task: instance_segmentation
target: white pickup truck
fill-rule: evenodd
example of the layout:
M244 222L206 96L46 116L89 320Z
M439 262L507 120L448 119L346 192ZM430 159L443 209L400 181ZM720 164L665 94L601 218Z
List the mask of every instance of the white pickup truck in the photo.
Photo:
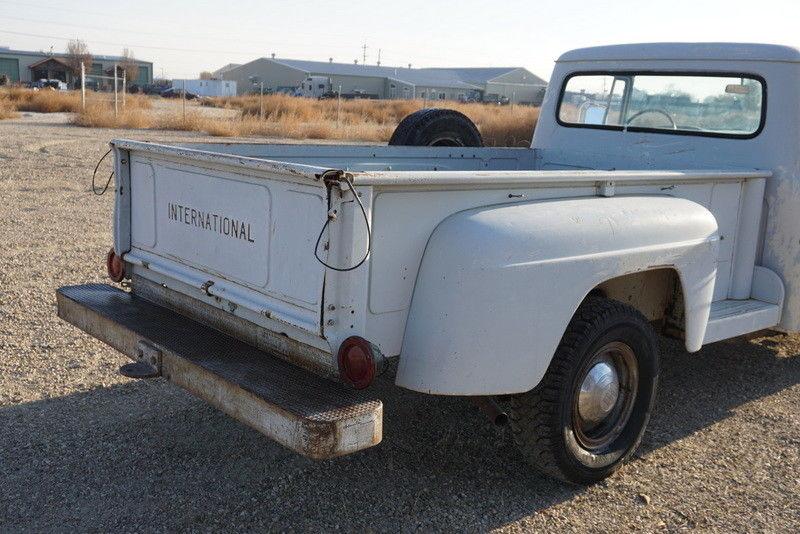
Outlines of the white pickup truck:
M506 405L514 437L523 455L542 472L575 483L591 483L611 474L637 448L650 416L659 370L656 333L681 338L691 353L706 344L767 328L800 331L800 51L788 47L744 44L645 44L587 48L566 53L556 62L530 149L468 147L469 124L425 132L426 146L330 146L215 143L173 146L126 140L112 141L116 171L114 246L107 259L108 275L123 288L97 284L60 288L57 293L59 316L135 359L121 370L131 377L163 376L294 450L314 458L330 458L376 445L382 438L382 405L370 385L385 367L397 386L429 394L471 397L500 423L504 417L493 398ZM409 139L436 121L400 125Z

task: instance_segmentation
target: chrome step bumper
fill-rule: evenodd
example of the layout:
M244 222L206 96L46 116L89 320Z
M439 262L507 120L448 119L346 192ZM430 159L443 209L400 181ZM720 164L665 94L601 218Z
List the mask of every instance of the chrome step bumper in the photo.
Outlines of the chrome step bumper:
M101 284L62 287L56 291L59 317L134 359L142 359L144 346L149 359L158 354L158 368L162 376L283 445L310 458L323 459L344 455L378 444L382 438L382 402L376 398L324 379L200 323L114 287Z

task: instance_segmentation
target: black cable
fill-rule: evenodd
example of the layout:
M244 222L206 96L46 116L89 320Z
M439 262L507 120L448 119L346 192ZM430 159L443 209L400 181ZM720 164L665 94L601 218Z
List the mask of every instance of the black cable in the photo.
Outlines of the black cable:
M368 216L358 194L355 190L351 180L345 179L349 189L353 195L361 210L367 230L367 248L364 257L354 266L346 268L340 268L330 265L321 259L318 253L319 245L327 227L333 217L329 215L321 230L315 245L314 254L316 259L324 266L332 270L340 272L345 272L354 270L361 266L367 259L371 251L371 230ZM328 197L331 198L331 190L329 189Z
M94 170L92 177L92 185L91 183L93 193L98 196L102 196L107 190L114 175L114 171L111 172L105 185L98 193L98 189L96 187L96 175L98 171L99 167L105 158L111 153L112 149L109 149L100 159L97 164Z

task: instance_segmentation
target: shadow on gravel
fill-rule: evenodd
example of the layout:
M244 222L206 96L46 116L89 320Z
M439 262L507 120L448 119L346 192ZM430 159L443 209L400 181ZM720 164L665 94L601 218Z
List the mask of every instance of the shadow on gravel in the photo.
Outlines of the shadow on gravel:
M470 404L458 399L429 397L383 386L385 403L384 441L380 446L346 458L317 463L301 458L166 383L136 382L53 399L0 409L0 531L35 530L211 530L252 529L298 530L481 530L501 526L578 495L583 490L554 482L533 473L518 456L506 431L493 430ZM659 399L642 455L722 420L741 405L800 383L800 356L782 357L765 346L742 340L716 344L695 355L684 354L679 343L665 340L662 345L663 370Z

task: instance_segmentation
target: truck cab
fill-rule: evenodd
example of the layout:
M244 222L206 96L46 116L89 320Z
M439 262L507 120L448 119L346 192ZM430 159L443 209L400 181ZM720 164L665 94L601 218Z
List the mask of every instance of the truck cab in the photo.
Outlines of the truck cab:
M710 343L768 328L800 332L800 131L800 50L775 45L658 43L587 48L566 53L556 62L530 149L469 146L463 139L481 139L474 125L457 112L425 109L398 127L399 137L430 140L431 146L337 146L200 143L173 146L122 139L112 141L116 173L114 245L105 262L111 279L122 287L89 285L58 290L59 316L136 360L122 369L127 376L167 378L299 453L318 459L347 454L378 444L382 437L382 403L370 386L383 370L395 385L428 394L469 397L497 422L508 420L523 456L542 473L575 483L591 483L610 475L636 450L649 420L659 373L658 335L680 338L691 353Z
M637 169L750 169L770 172L763 195L756 191L751 205L742 202L734 215L749 225L734 236L738 242L725 242L715 282L714 301L725 297L738 300L748 296L752 282L750 263L770 269L779 275L787 291L780 323L787 332L800 330L800 264L794 260L800 256L800 243L795 234L800 215L798 194L800 167L800 131L800 55L795 48L775 45L723 43L655 43L596 47L567 52L557 61L533 140L540 170L572 169L632 170ZM753 250L745 258L730 256L728 252L741 253L748 247Z

